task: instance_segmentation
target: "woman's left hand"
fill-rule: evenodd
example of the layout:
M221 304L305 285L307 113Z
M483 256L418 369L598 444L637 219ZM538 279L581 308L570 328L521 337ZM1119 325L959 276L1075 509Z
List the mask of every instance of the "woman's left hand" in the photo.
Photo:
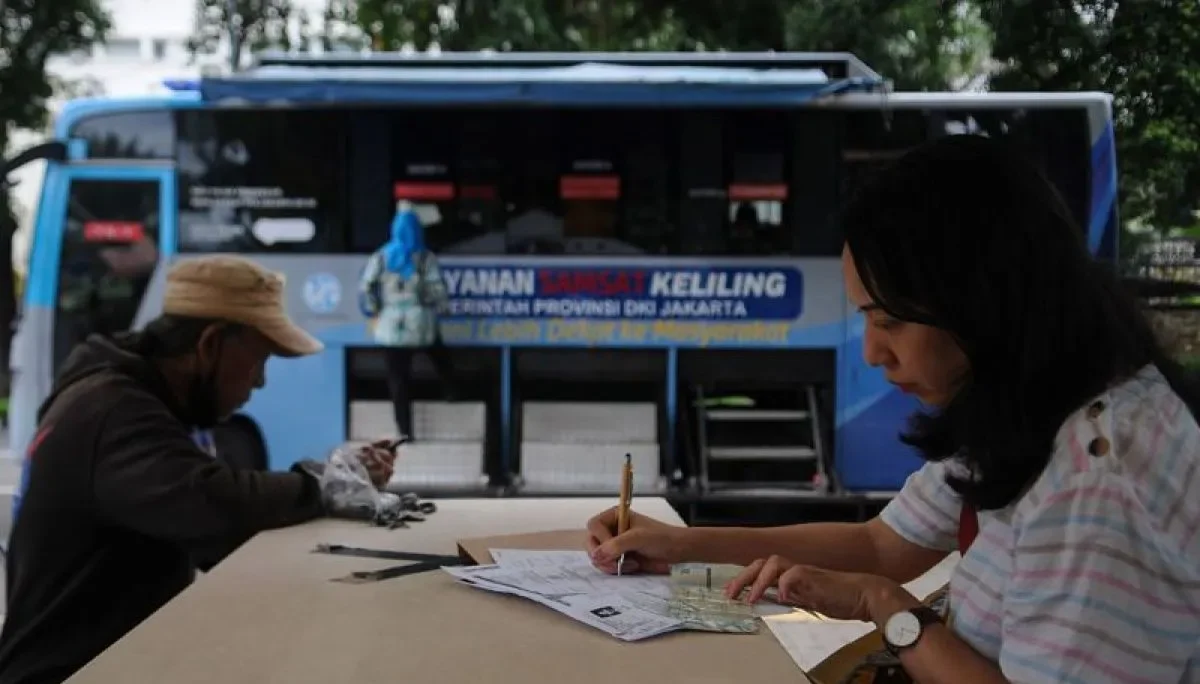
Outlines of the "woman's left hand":
M804 565L794 565L779 577L777 584L780 602L813 611L834 619L856 620L871 622L875 620L875 608L882 597L904 592L903 588L892 580L874 575L832 571Z

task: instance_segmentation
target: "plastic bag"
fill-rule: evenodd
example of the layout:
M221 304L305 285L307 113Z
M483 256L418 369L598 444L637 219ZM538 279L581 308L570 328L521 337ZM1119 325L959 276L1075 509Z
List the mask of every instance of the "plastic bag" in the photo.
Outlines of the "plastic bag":
M379 522L399 516L402 506L401 497L392 493L379 491L373 483L365 466L358 457L357 449L336 448L330 456L319 479L324 505L331 516L370 520Z

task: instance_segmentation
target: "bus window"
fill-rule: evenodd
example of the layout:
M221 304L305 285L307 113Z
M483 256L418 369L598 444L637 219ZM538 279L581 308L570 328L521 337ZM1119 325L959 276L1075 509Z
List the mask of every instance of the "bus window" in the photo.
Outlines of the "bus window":
M792 133L789 147L791 151L789 204L789 215L784 225L781 247L794 256L809 257L837 257L841 254L843 238L838 218L840 197L838 169L841 165L841 139L839 127L842 113L826 110L805 110L789 116Z
M154 159L173 160L175 153L176 141L174 120L170 111L156 110L126 112L93 116L83 119L73 126L69 134L71 138L82 139L87 143L87 155L89 159Z
M783 232L785 208L790 193L787 176L790 141L791 136L784 113L772 111L738 111L727 114L725 130L729 209L726 253L734 255L773 255L787 252L787 239Z
M563 252L567 254L604 255L636 255L642 251L622 239L620 224L620 207L623 194L621 161L619 151L620 125L627 119L616 112L590 110L561 113L563 135L560 142L561 164L558 182L558 193L562 209L563 231Z
M424 224L426 245L435 252L451 254L503 254L505 247L503 189L504 113L474 110L421 110L401 114L387 113L390 143L391 191L389 217L402 202L417 214ZM364 227L356 226L355 250L374 250L388 238L387 231L370 229L370 244L363 244L367 237Z
M676 252L683 255L718 255L726 252L728 216L728 197L725 174L725 149L723 143L723 118L720 112L699 111L681 114L679 121L679 173L680 195L679 230Z
M532 117L527 113L515 114L505 129L510 132L504 163L508 180L504 196L508 205L507 252L590 256L611 255L632 256L667 253L668 241L673 238L668 206L672 175L665 139L668 119L664 113L652 111L574 110L547 110Z
M792 218L794 155L804 152L795 145L793 115L773 110L736 110L723 112L690 112L682 115L679 126L679 157L680 210L677 243L677 253L690 255L737 256L775 256L792 254L797 243L792 234L804 227Z
M565 252L563 211L560 190L561 164L561 145L580 132L563 129L561 112L556 110L521 111L512 117L506 127L510 134L505 155L506 182L504 191L507 213L505 232L506 252L516 254L561 254Z
M942 110L936 113L945 120L943 134L975 134L1007 138L1016 142L1020 148L1040 165L1068 204L1077 223L1085 230L1089 220L1091 183L1089 120L1087 111L1082 108L1059 109L1049 108L1032 109Z
M901 156L907 151L929 140L931 129L930 119L925 112L916 110L893 110L888 112L872 111L847 111L842 114L842 152L841 156L842 182L841 193L843 197L848 197L854 189L873 174Z
M255 111L197 110L178 113L179 245L181 252L321 253L342 251L346 229L346 127L343 113L318 110L259 110Z
M454 154L454 121L459 118L457 113L421 111L395 115L393 119L391 139L392 146L391 175L393 182L391 201L394 205L405 204L417 214L425 228L426 244L435 251L439 251L451 241L450 230L454 224L454 201L456 197ZM386 234L381 236L381 242L389 238Z
M508 129L505 113L473 111L462 115L454 160L456 164L457 202L453 210L452 221L445 224L446 244L459 246L458 253L493 254L503 253L505 246L505 209L503 193L504 163L504 139Z
M74 346L93 333L110 334L128 330L131 326L158 259L160 187L157 181L76 180L71 181L62 246L54 327L54 366L56 370Z
M622 116L619 136L621 171L621 206L620 210L621 232L624 242L647 255L665 255L675 238L674 213L670 198L674 196L675 166L669 161L677 152L673 145L668 145L671 118L662 112L644 111Z
M354 147L351 160L356 180L351 190L355 216L373 216L366 226L358 217L353 222L352 250L370 252L387 239L386 225L375 202L359 196L363 186L370 186L372 195L383 195L370 179L379 162L377 144L358 139L358 130L370 128L381 117L387 118L387 132L373 138L386 139L392 178L387 207L388 220L402 200L424 220L427 244L437 253L461 255L516 254L596 255L666 254L674 233L669 199L673 182L670 146L664 143L669 126L668 116L662 112L612 111L473 109L469 110L420 110L402 114L358 113L351 135Z

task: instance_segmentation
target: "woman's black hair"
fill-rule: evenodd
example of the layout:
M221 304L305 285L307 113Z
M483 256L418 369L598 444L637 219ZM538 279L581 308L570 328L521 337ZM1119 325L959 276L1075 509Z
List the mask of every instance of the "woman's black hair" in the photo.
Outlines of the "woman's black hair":
M941 461L958 455L969 470L965 477L951 476L948 482L968 504L981 509L1000 509L1015 500L1047 466L1057 433L1067 416L1102 391L1154 363L1196 416L1200 395L1191 379L1164 353L1137 301L1123 287L1111 268L1090 257L1083 234L1062 198L1038 166L1001 140L959 134L940 138L911 151L863 186L847 206L843 219L847 247L869 297L890 317L940 328L955 338L971 365L963 385L945 407L915 414L902 441L917 448L926 460Z

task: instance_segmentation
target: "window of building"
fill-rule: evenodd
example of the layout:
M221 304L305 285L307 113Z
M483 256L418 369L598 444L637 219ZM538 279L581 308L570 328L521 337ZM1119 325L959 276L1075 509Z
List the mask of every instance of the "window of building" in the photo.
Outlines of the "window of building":
M140 59L142 55L141 50L141 41L136 38L110 38L104 41L103 46L104 52L107 57L115 59L130 60Z

